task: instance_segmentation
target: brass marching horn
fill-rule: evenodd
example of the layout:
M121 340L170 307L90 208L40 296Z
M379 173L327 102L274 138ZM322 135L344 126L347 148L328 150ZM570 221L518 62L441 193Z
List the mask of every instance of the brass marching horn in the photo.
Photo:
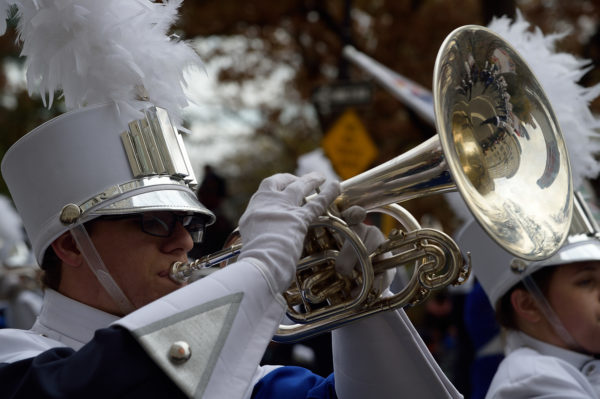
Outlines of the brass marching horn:
M436 60L433 81L435 121L438 134L415 148L381 165L341 183L342 193L333 203L338 212L357 204L369 211L384 212L395 217L404 229L392 231L386 241L370 254L352 230L334 213L319 218L311 227L305 241L304 253L298 265L295 280L284 295L288 305L287 316L297 324L281 325L274 338L278 341L295 341L329 330L374 313L414 304L426 298L429 292L466 279L469 268L455 242L443 232L421 228L412 215L395 203L432 194L458 190L475 218L497 243L514 255L527 260L539 260L553 255L566 239L572 217L573 193L567 149L551 106L536 78L516 51L498 35L483 27L470 25L456 29L443 42ZM193 271L213 266L238 254L243 244L238 243L219 252L190 263L177 263L172 266L171 277L179 282L189 278ZM406 286L392 295L383 295L374 288L374 278L389 269L401 266L413 267L413 274ZM352 278L341 276L333 267L342 242L349 242L358 254L359 266Z

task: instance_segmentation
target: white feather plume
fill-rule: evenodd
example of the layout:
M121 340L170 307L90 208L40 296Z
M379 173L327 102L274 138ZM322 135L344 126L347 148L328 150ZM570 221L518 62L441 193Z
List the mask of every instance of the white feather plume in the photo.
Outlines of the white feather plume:
M127 114L135 113L148 104L141 101L140 93L144 95L150 103L168 109L176 124L181 121L181 110L189 103L184 90L187 84L184 72L188 67L202 67L198 56L188 44L169 36L168 31L175 20L182 0L165 0L161 3L141 0L20 0L18 5L19 19L19 38L23 42L22 55L26 57L27 79L30 94L37 93L51 106L55 93L61 91L68 109L74 109L90 104L113 101Z
M3 35L6 31L6 29L7 25L6 20L8 17L8 11L10 7L10 4L5 0L0 0L0 35Z
M11 7L15 4L17 0L0 0L0 35L3 35L6 31L7 24L6 21L10 15L9 11L10 11Z
M505 16L494 19L488 27L509 42L521 55L533 71L544 90L555 112L569 151L574 187L579 189L584 178L596 178L600 172L600 163L594 157L600 153L600 119L593 115L589 107L590 102L600 95L600 84L590 87L583 87L577 83L591 67L589 60L579 59L568 53L556 52L555 43L565 37L569 32L556 33L545 35L536 27L532 32L528 23L518 9L515 21Z

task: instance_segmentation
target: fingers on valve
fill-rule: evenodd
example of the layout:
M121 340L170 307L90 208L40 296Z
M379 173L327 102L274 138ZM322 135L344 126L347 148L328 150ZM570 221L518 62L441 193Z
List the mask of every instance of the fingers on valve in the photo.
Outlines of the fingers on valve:
M366 210L362 207L357 205L354 205L347 209L342 212L341 215L342 219L350 226L354 226L362 223L365 219L367 214Z
M307 212L312 215L317 216L324 214L327 208L335 199L340 193L340 187L339 182L335 181L326 181L320 188L318 195L314 198L309 201L304 207Z
M283 173L279 173L281 174L276 174L262 180L259 186L258 191L282 191L297 179L297 177L291 174Z
M335 264L335 270L339 273L347 277L351 277L353 268L357 262L358 258L356 254L356 251L350 243L351 242L346 241L342 246L336 259Z
M361 237L366 247L368 252L372 252L376 250L381 243L383 243L386 239L384 235L381 230L374 226L363 225L364 227L364 232Z
M314 192L325 180L325 177L317 173L313 172L297 178L291 183L286 187L286 191L292 192L298 198L302 200L310 194Z

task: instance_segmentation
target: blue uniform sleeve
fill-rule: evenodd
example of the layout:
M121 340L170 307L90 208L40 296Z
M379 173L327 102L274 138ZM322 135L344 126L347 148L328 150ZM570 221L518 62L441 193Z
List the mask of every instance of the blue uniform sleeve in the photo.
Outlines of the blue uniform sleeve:
M292 366L285 366L276 369L265 376L255 385L251 399L273 399L277 398L296 399L337 399L334 387L334 376L332 372L326 379L304 368Z
M184 398L185 396L148 356L128 332L120 328L110 328L97 331L93 340L76 352L70 348L56 348L46 351L35 357L8 364L0 364L0 397L9 399L26 398L52 399L73 398L138 398L142 399L159 398Z

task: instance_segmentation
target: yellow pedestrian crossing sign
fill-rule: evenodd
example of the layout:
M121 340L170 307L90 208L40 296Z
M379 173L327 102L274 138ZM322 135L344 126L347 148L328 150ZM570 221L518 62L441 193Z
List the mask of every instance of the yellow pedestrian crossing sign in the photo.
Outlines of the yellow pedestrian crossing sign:
M347 179L365 171L376 158L378 153L377 149L359 118L354 110L348 109L339 117L326 134L322 141L322 147L339 176L343 179Z

